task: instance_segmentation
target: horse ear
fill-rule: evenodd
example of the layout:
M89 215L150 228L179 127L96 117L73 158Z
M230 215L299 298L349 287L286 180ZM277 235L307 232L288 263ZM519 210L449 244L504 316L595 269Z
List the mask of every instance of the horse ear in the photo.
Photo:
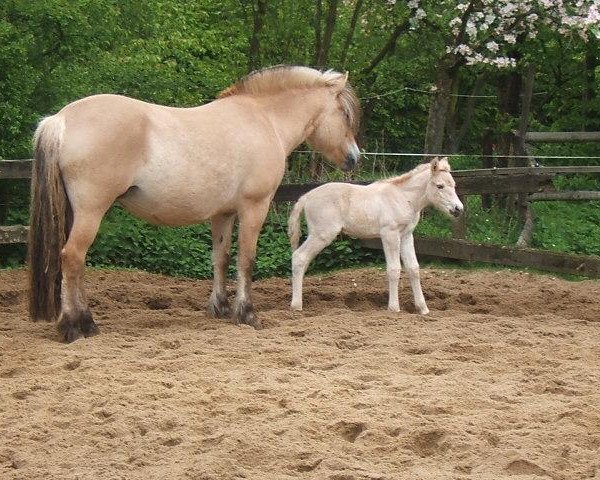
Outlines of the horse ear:
M336 92L341 92L346 86L348 78L348 73L347 71L344 73L338 73L334 76L327 82L329 86L333 87Z
M436 172L439 166L439 156L438 158L437 156L433 158L430 163L432 172Z

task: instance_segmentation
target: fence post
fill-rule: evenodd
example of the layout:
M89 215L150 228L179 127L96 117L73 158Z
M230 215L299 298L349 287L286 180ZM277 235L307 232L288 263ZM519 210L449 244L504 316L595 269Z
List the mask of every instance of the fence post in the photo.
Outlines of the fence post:
M491 129L487 129L484 134L482 141L482 168L494 168L493 151L494 147L493 144L492 131ZM492 203L492 198L491 194L481 194L481 200L482 208L487 211L491 209Z
M453 238L460 239L466 239L467 223L467 213L468 215L467 209L466 198L459 195L459 198L463 204L464 207L463 214L454 221L452 229L453 231Z

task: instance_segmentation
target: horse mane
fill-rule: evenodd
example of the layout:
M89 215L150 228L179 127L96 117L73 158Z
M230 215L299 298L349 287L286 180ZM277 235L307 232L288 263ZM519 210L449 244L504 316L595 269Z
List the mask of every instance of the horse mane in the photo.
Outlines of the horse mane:
M324 72L311 68L303 66L277 65L252 72L224 90L220 92L217 98L223 98L243 94L258 95L275 93L295 88L308 88L332 85L342 74L333 70L328 70ZM360 119L360 102L350 85L347 82L345 87L339 95L338 98L351 126L356 133Z
M409 171L399 176L394 177L387 179L382 180L382 182L391 183L395 185L401 185L407 182L411 178L416 175L430 168L431 164L429 162L420 164L416 167ZM442 157L444 158L439 159L437 169L438 172L444 171L449 173L451 170L447 157Z

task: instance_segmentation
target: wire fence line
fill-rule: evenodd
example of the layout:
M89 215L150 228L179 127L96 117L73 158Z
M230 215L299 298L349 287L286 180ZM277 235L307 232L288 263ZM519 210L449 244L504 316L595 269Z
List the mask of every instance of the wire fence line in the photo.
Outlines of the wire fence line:
M373 94L365 96L360 97L360 100L377 99L388 96L398 93L407 91L426 94L432 95L438 92L434 89L421 89L410 87L403 87L403 88L391 90L383 93L377 94ZM458 94L452 93L448 95L452 97L463 98L479 98L483 99L494 98L498 98L498 95L475 94ZM545 95L550 92L545 91L532 93L534 96Z
M558 155L539 155L535 154L529 155L497 155L499 154L488 155L465 153L438 153L434 154L430 153L391 152L367 152L361 151L361 155L366 156L377 156L400 157L432 157L436 156L441 157L452 157L459 158L463 157L476 158L486 158L499 159L514 158L527 159L533 157L537 159L558 159L579 160L583 160L587 159L592 160L596 160L600 159L600 156L580 156ZM309 150L295 150L291 153L300 154L311 154L316 152Z

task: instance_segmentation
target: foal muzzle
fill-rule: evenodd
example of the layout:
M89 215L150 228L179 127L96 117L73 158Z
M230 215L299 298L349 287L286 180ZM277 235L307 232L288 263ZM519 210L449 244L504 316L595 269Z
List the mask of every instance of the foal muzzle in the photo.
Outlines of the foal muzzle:
M455 217L459 217L463 212L463 208L456 206L451 209L450 208L450 213Z

